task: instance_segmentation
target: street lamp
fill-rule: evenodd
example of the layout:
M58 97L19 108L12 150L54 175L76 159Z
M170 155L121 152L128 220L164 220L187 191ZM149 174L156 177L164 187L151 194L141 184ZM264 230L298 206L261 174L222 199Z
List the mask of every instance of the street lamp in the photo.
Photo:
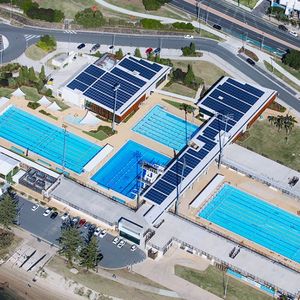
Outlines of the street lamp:
M63 145L63 152L62 167L63 174L64 174L65 168L65 164L66 148L66 139L67 129L67 125L65 124L62 125L64 131L63 134L64 134Z
M200 10L201 0L197 0L196 4L197 6L197 19L199 31L200 36L201 36L201 32L200 17Z
M115 115L116 111L117 97L117 91L119 90L120 86L119 82L118 84L115 85L113 89L115 93L114 94L114 107L113 111L112 126L112 131L115 132Z

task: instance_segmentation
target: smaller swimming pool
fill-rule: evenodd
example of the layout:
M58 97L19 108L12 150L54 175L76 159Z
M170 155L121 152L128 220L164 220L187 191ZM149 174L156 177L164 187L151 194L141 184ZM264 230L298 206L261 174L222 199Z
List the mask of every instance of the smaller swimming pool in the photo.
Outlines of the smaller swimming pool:
M198 128L198 126L188 122L187 123L182 119L168 112L161 106L157 105L141 120L138 122L132 130L138 133L156 141L178 151L180 151L186 144L186 139L190 140L193 135Z
M71 114L69 114L63 119L67 122L71 124L78 125L80 125L80 121L81 122L83 118L79 117L80 116L75 116Z
M129 140L93 177L91 179L100 185L108 189L111 189L134 200L140 187L140 183L139 179L143 171L142 169L141 162L146 162L159 165L164 166L169 162L170 158L154 151L133 141Z

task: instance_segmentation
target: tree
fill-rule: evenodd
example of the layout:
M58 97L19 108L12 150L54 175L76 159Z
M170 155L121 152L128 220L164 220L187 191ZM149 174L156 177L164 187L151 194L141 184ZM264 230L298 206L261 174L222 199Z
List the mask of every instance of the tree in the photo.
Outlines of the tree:
M286 137L285 138L287 143L288 137L288 136L291 132L294 127L295 123L297 123L296 118L288 114L285 115L287 116L284 116L282 120L283 126L285 130L286 133Z
M194 84L195 83L195 79L196 79L191 65L189 63L188 68L188 69L183 81L185 85L189 86L190 85Z
M82 248L83 242L82 237L81 237L79 232L76 228L70 227L63 229L62 232L59 242L61 247L59 251L60 254L64 254L65 255L67 259L69 264L72 265L74 259L79 257L79 251L81 246Z
M53 36L45 35L40 38L36 45L40 48L48 52L51 51L55 50L56 46L56 41L54 37Z
M146 10L157 10L163 5L166 3L170 2L172 0L143 0L143 4Z
M188 113L192 113L194 110L193 106L189 105L190 104L181 103L179 109L184 111L185 115L185 130L186 140L186 144L188 144L188 139L189 139L188 135L187 122L187 115Z
M30 67L28 71L28 78L30 82L37 82L37 78L33 67Z
M93 236L88 244L81 250L80 255L81 260L80 264L85 267L88 269L86 270L88 270L97 266L101 258L101 255L98 248L97 238L94 236Z
M105 24L105 20L102 13L97 9L88 8L81 11L80 11L75 15L75 19L76 23L81 25L87 28L94 28L103 26Z
M0 224L2 224L5 228L9 228L14 222L16 220L17 214L17 202L12 199L9 194L5 194L4 198L0 203Z
M136 48L134 54L135 57L142 58L142 56L139 48Z
M44 64L41 68L41 70L39 74L39 79L43 82L45 83L47 78L45 73L45 69Z
M122 59L124 55L123 56L123 52L121 48L118 48L120 49L116 51L115 56L118 60L121 60Z
M286 54L283 56L282 61L285 64L297 70L300 70L300 51L292 49L289 49Z
M145 18L140 21L140 25L141 24L143 28L148 29L159 29L163 28L163 24L158 20L150 19Z

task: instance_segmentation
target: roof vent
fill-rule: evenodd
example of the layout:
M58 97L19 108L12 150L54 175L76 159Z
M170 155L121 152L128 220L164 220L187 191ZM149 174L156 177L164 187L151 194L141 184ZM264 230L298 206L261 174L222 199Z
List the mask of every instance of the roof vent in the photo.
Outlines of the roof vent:
M225 99L221 96L218 96L219 101L220 100L221 100Z
M139 75L139 73L140 72L136 71L131 72L134 74L132 75Z

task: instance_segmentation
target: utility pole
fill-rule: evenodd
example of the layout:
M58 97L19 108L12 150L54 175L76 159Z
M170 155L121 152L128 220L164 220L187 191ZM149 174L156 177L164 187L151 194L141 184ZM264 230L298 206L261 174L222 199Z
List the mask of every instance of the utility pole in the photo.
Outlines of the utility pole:
M200 38L201 36L201 31L200 16L200 10L201 0L197 0L196 4L197 6L197 19L199 31Z
M64 130L63 134L64 132L63 147L63 154L62 167L63 175L65 171L65 164L66 148L66 138L67 130L67 126L68 125L64 124L62 126Z
M119 90L120 86L120 84L116 84L113 89L115 93L114 94L114 107L113 111L112 126L112 131L114 134L115 130L115 115L116 111L117 99L117 91Z

